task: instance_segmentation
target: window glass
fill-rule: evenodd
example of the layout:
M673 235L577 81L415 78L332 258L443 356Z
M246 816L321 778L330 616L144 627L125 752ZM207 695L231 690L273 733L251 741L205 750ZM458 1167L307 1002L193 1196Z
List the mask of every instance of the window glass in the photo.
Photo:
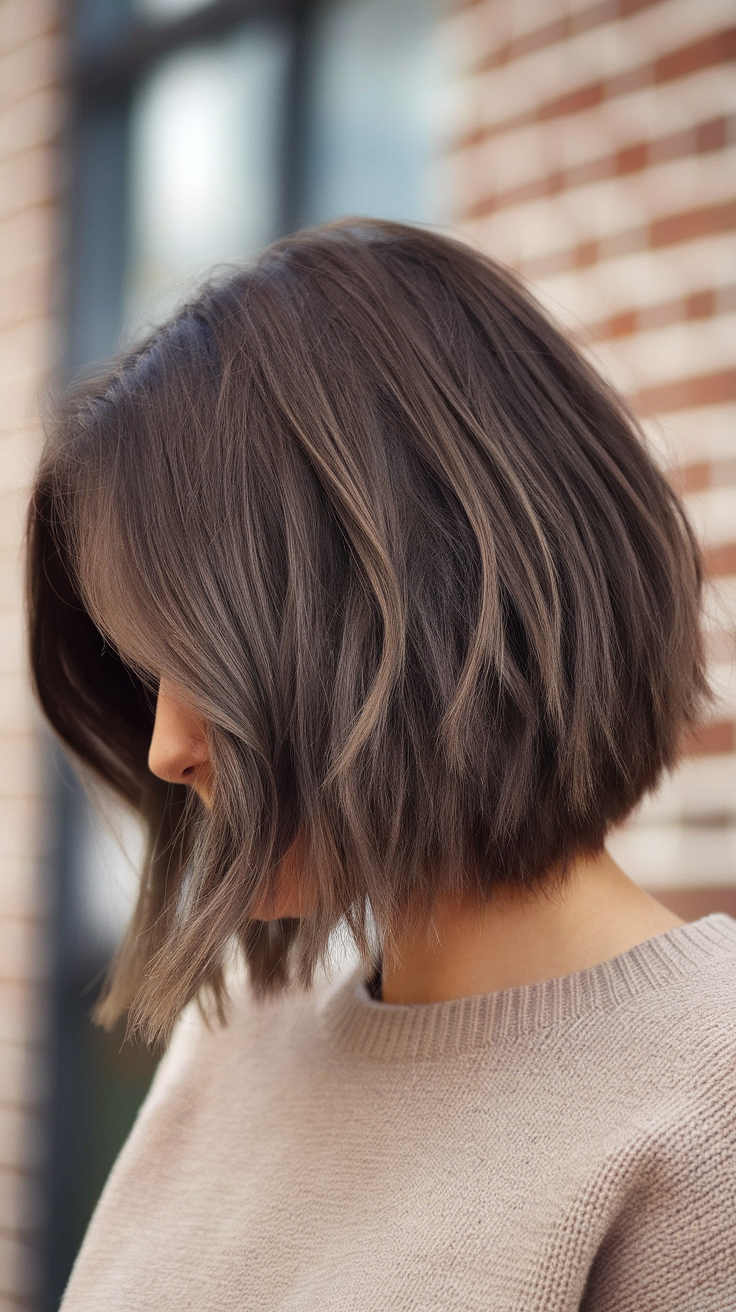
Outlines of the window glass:
M78 928L80 949L92 959L101 955L112 955L131 916L137 897L144 854L145 837L142 825L134 814L100 788L94 792L93 799L81 799L80 825L77 874L78 878L77 898L79 903Z
M436 152L442 65L436 32L437 0L323 0L317 10L311 45L311 100L306 137L304 218L313 223L344 214L366 214L409 221L429 221L443 218L441 202L432 185L432 158Z
M160 63L137 90L131 120L130 193L130 256L125 302L125 338L129 338L164 317L214 264L244 259L275 236L280 195L281 120L288 51L286 35L278 26L252 24L221 40L175 52Z
M132 7L134 14L148 20L157 21L169 21L181 18L208 6L213 0L134 0Z

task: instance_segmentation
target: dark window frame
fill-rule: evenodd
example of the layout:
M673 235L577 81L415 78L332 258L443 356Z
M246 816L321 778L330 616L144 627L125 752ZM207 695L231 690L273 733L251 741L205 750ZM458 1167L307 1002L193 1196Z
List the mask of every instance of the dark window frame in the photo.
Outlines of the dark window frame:
M111 354L117 346L127 256L126 228L130 108L135 88L142 78L167 56L190 45L221 39L247 22L269 21L283 24L288 42L288 64L281 127L278 212L275 236L282 236L300 226L303 189L304 131L309 74L311 22L316 6L308 0L217 0L201 9L168 22L145 21L130 14L128 0L106 0L107 21L91 29L83 15L101 0L88 0L80 5L71 40L68 82L70 97L70 270L67 312L67 366L70 372ZM90 183L103 175L107 181L103 188Z

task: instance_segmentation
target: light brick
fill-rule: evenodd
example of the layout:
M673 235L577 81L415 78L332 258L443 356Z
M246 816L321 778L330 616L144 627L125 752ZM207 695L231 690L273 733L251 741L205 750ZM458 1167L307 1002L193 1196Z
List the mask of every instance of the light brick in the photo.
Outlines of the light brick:
M42 858L45 850L50 846L49 837L45 828L45 821L48 811L40 783L37 795L27 794L23 796L13 797L0 795L0 831L4 858L9 861Z
M47 1034L48 1021L47 1002L42 986L37 982L24 981L7 978L0 973L0 1044L35 1046L40 1051Z
M0 1217L12 1217L17 1219L17 1229L28 1234L40 1224L43 1214L43 1200L39 1181L33 1177L18 1172L0 1168Z
M631 825L610 836L607 845L614 858L633 879L652 892L670 888L731 887L736 883L736 817L733 824L695 827L683 827L674 823L657 825Z
M728 0L718 0L711 5L695 6L688 0L670 1L641 11L626 20L584 32L518 59L487 74L479 73L480 103L479 127L505 123L547 101L599 81L607 81L711 34L721 27L730 27L734 19Z
M0 676L0 734L35 733L36 719L32 697L27 676L24 671Z
M41 767L39 757L39 744L36 736L28 730L18 733L4 733L0 742L0 796L13 799L40 793L42 784Z
M11 53L18 49L22 49L26 42L55 31L58 24L58 13L56 4L51 0L5 0L0 9L0 53Z
M648 823L676 822L682 818L694 820L715 816L736 815L736 753L706 757L688 758L681 763L673 774L665 779L658 791L641 804L639 819Z
M57 215L52 205L30 207L27 211L18 211L0 221L0 279L27 265L49 260L54 253L57 237Z
M0 1103L18 1107L26 1106L36 1108L42 1108L45 1100L49 1095L49 1083L47 1066L39 1051L20 1044L2 1043L0 1047ZM8 1213L0 1206L0 1217L7 1217Z
M537 122L485 139L450 156L458 172L453 173L454 199L458 211L498 189L502 192L555 172L574 169L630 146L632 142L652 142L669 133L691 131L696 124L736 112L736 81L729 65L702 70L671 83L643 88L564 119L564 131L557 120Z
M715 487L688 494L685 500L691 518L702 542L708 546L716 546L733 541L736 536L736 487Z
M31 318L37 318L48 313L52 291L48 261L37 261L6 275L0 282L0 332L16 322L20 316Z
M64 43L60 33L44 30L22 43L6 51L0 58L0 114L8 106L20 100L35 90L58 84L63 68Z
M689 376L717 372L736 366L736 314L723 314L700 320L684 321L646 332L636 332L629 337L595 344L590 348L590 353L614 385L625 393L634 393L640 389Z
M674 247L648 251L643 250L608 259L589 268L538 279L534 282L536 292L553 313L575 330L632 309L640 309L732 283L736 276L736 243L730 233L684 242Z
M29 920L37 916L44 909L48 895L47 881L48 873L40 852L14 858L6 855L4 845L0 852L0 917L7 917L16 920Z
M706 628L713 630L717 629L736 633L736 576L728 576L709 581L704 592L704 607ZM736 487L733 494L736 496Z
M19 153L39 146L52 144L57 140L65 111L65 100L59 89L53 86L41 86L21 99L5 107L0 115L0 160L11 158Z
M716 696L716 704L712 712L713 718L722 718L729 717L736 720L736 666L733 662L714 663L709 670L709 678L711 686Z
M45 205L51 202L56 193L56 179L52 170L52 162L49 151L45 148L38 147L31 150L22 150L3 159L0 155L0 219L40 204ZM22 302L17 302L16 313L23 313L24 307Z
M645 430L653 446L670 467L689 465L698 460L709 461L736 458L736 404L722 404L660 414L646 421Z
M478 226L485 244L503 259L513 250L514 263L532 261L551 252L573 249L582 241L605 241L621 233L644 228L649 224L677 212L714 205L732 199L736 193L736 146L726 150L669 161L626 177L614 177L584 186L574 187L558 195L507 207L482 219Z
M5 614L11 611L19 611L22 606L22 582L21 549L20 542L15 545L0 551L0 614ZM2 723L2 711L0 702L0 723Z
M27 1238L16 1235L0 1234L0 1270L3 1274L3 1283L4 1293L9 1296L16 1295L28 1299L38 1291L38 1274L39 1270L36 1250Z
M36 367L27 371L22 375L10 379L4 384L0 383L0 439L9 438L40 443L41 431L38 410L38 398L45 381L45 371L39 366L41 362L37 362Z
M23 919L13 919L5 916L0 922L0 959L3 975L7 978L26 983L42 982L47 976L49 967L48 931L46 927L39 922Z
M0 490L0 551L17 550L22 540L28 500L28 491L26 487L21 486Z
M8 1104L0 1104L0 1164L7 1166L34 1169L40 1164L40 1149L42 1129L39 1115Z
M39 361L47 361L49 352L49 331L47 319L43 316L35 318L21 318L13 325L0 332L0 386L18 376L25 375L38 370Z
M0 435L0 493L13 489L22 490L25 496L30 489L33 472L39 455L41 439L39 430L35 426L17 430Z
M23 623L23 619L20 612L11 611L0 615L0 676L5 674L12 673L25 669L25 647Z
M0 856L0 916L7 917L11 920L29 920L43 911L49 894L47 886L47 870L41 860L41 854L20 858L7 857L4 852Z

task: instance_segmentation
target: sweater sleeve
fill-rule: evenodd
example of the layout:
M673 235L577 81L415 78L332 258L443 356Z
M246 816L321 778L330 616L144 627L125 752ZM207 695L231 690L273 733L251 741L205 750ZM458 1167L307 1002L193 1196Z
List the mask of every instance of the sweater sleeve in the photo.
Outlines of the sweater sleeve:
M736 1307L736 1097L732 1096L734 1071L715 1107L709 1102L700 1102L662 1132L639 1144L619 1209L597 1253L580 1306L581 1312L733 1312Z

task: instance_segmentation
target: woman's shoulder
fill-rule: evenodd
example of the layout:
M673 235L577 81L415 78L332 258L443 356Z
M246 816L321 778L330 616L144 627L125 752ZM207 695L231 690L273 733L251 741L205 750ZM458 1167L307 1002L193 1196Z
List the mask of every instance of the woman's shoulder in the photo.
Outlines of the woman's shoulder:
M270 996L256 997L244 968L236 967L228 972L221 1016L206 996L193 1000L179 1016L157 1071L148 1101L151 1106L159 1099L168 1099L173 1089L219 1083L237 1067L246 1066L251 1078L257 1069L272 1067L301 1044L319 1023L319 1015L326 998L342 985L355 968L345 965L332 973L320 969L308 990L295 985Z
M707 1054L712 1060L722 1055L726 1061L732 1061L736 1052L736 919L722 913L714 913L651 941L653 959L655 950L664 969L654 982L665 987L653 988L649 1011L652 1021L662 1021L662 1035L671 1043L679 1033L681 1042L677 1044L683 1058L688 1057L688 1064L697 1068L701 1058ZM684 1043L686 1036L690 1044L686 1050Z
M572 1048L586 1067L594 1060L610 1091L618 1091L628 1105L638 1094L649 1108L681 1098L697 1101L708 1095L729 1103L732 1116L736 1106L736 918L717 912L658 935L614 959L581 974L582 983L569 990L578 1006L573 1006L561 1036L570 1035Z
M662 979L647 997L647 1009L632 1007L617 1030L615 1060L613 1034L609 1034L608 1057L597 1073L596 1091L607 1130L596 1181L615 1179L616 1202L586 1285L585 1309L608 1312L624 1307L643 1310L680 1307L711 1309L730 1307L734 1282L733 1238L736 1224L736 919L716 914L689 926L685 934L675 930L675 943L692 954L689 968L663 986ZM668 951L671 944L655 943L655 949Z

